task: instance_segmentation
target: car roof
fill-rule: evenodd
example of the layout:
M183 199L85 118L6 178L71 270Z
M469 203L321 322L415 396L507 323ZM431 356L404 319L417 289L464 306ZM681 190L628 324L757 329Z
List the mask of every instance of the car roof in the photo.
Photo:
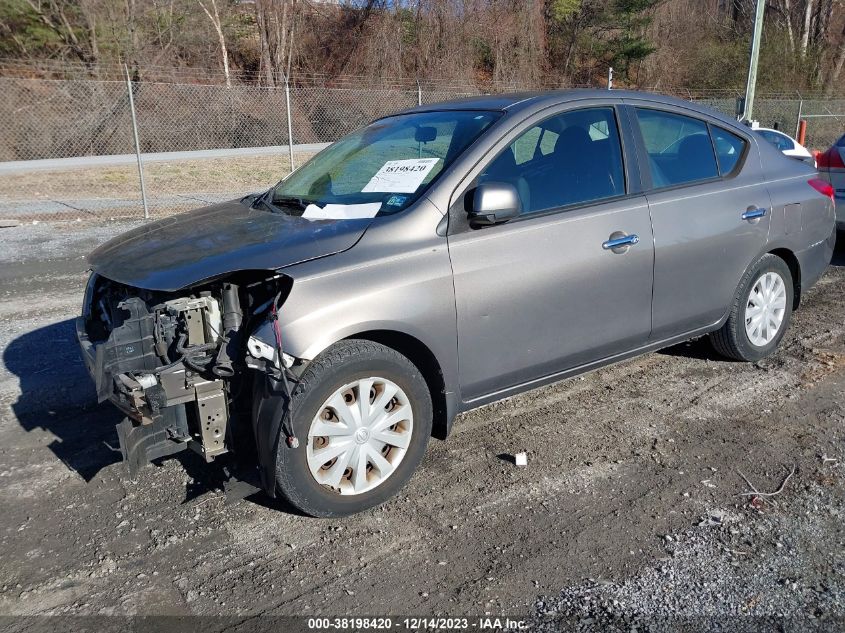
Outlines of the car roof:
M597 99L611 97L618 100L629 99L643 100L665 105L671 105L686 108L718 119L735 127L739 125L735 120L707 106L662 94L643 91L627 90L586 89L564 89L566 90L522 92L474 96L413 107L391 115L425 112L468 110L502 111L509 113L531 109L539 110L549 106L588 99Z
M523 102L535 100L545 93L533 92L517 92L515 93L491 94L479 95L422 105L404 110L400 113L455 110L477 110L502 111L510 109Z

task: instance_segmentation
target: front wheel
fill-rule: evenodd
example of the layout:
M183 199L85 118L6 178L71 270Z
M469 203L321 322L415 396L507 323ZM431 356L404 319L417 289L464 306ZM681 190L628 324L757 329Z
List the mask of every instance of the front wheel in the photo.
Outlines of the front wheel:
M772 254L766 254L757 261L744 276L739 285L728 319L722 328L709 337L716 351L726 357L746 361L757 361L768 356L774 352L790 323L793 303L793 282L791 272L784 260Z
M376 506L398 492L410 478L423 457L432 428L432 404L426 381L412 362L395 350L371 341L347 340L334 345L316 359L305 371L294 395L292 406L294 431L301 443L294 449L279 441L276 472L277 490L295 507L312 516L333 517L348 515Z

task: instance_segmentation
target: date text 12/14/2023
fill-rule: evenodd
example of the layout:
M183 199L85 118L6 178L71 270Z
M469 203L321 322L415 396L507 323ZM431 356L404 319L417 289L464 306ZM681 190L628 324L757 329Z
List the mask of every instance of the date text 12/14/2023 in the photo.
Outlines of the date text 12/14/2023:
M307 629L315 631L329 631L344 630L367 631L381 631L395 629L418 631L422 630L443 631L490 630L524 630L528 626L524 620L506 617L483 616L474 618L462 617L404 617L400 618L382 617L315 617L307 619Z

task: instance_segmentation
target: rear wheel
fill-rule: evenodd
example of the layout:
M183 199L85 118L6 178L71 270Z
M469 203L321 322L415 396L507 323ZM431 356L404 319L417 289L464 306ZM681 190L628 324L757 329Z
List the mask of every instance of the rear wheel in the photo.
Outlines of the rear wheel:
M773 353L784 335L791 319L793 300L793 281L789 267L781 258L767 253L757 261L744 276L739 285L728 320L721 329L710 336L710 340L717 352L729 358L746 361L757 361Z
M432 404L425 380L411 361L391 348L369 341L347 340L337 344L319 356L305 371L293 400L293 428L301 443L294 449L279 441L276 475L278 491L294 506L312 516L331 517L348 515L380 504L400 490L409 479L423 457L432 426Z

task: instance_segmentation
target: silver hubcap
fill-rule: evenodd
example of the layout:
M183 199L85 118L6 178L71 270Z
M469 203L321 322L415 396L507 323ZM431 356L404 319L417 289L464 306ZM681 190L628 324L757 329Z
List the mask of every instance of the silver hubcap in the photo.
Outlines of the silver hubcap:
M370 377L347 384L336 390L323 404L312 421L308 434L307 461L311 473L317 482L343 495L361 494L373 489L390 477L404 457L410 444L413 427L413 413L407 396L396 384L384 378Z
M749 295L745 312L745 325L747 336L752 344L759 347L765 346L773 340L780 329L786 311L786 288L782 277L774 272L767 272L756 281Z

